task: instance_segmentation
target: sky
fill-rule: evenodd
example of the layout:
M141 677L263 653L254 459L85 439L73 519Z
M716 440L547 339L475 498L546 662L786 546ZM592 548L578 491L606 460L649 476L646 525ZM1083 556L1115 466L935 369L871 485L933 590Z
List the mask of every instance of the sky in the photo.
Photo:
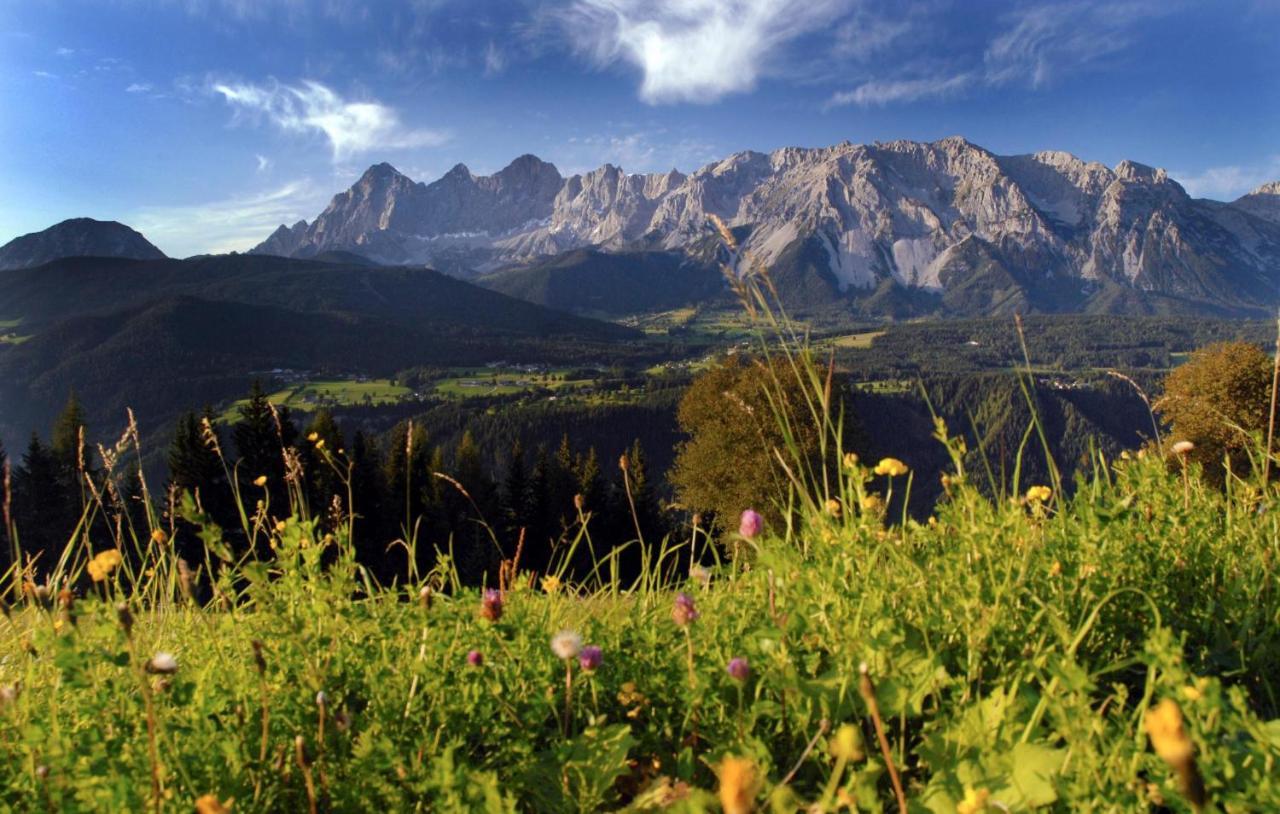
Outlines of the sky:
M633 172L694 169L739 150L962 136L1000 155L1060 149L1113 166L1125 158L1165 168L1195 196L1229 200L1280 176L1280 0L1129 0L1060 2L994 0L326 0L0 0L0 243L73 216L128 222L171 256L248 249L281 224L312 218L371 164L387 161L417 180L431 181L461 161L477 174L494 172L522 153L534 153L569 174L611 162Z

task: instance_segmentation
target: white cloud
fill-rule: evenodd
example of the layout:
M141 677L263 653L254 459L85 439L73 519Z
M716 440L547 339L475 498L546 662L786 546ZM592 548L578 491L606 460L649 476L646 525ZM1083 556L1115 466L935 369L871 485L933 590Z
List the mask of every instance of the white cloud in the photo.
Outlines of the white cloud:
M436 146L445 143L449 137L443 130L413 129L404 125L395 109L374 101L355 102L346 100L322 83L308 80L296 86L274 82L263 85L247 83L215 83L211 88L230 104L244 111L264 116L281 129L290 132L321 132L329 141L335 161L371 150Z
M55 51L56 55L65 57L70 56L76 53L76 50L68 47L58 47Z
M263 240L281 223L291 224L305 218L309 219L322 209L330 195L308 179L301 179L276 188L210 202L164 207L145 207L128 216L127 222L172 256L180 257L201 253L217 253L247 250Z
M133 94L142 93L147 93L153 90L153 86L151 83L143 82L133 82L125 88L125 92Z
M506 69L507 59L505 53L495 45L494 41L490 41L487 46L484 53L484 76L489 77L493 77L502 73Z
M974 77L969 72L955 75L893 80L874 80L866 82L851 90L836 93L826 103L827 108L854 104L865 107L900 102L910 102L922 99L951 96L960 93L972 84Z
M1229 165L1205 168L1199 171L1170 171L1170 175L1176 180L1194 197L1225 201L1234 200L1266 183L1280 180L1280 155L1275 155L1259 164L1251 165Z
M679 102L711 102L729 94L752 90L760 77L773 71L782 46L829 24L850 6L850 0L577 0L562 17L575 46L603 66L621 60L638 67L643 73L639 96L648 103Z
M35 70L31 72L36 77L44 79L57 79L58 75L54 73L41 70Z

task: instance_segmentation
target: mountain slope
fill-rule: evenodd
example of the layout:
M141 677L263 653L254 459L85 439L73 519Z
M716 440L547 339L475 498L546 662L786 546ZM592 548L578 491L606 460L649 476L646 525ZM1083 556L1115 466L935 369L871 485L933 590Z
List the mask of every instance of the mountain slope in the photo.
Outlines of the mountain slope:
M233 255L174 260L72 258L0 275L0 321L20 320L22 334L32 337L19 345L0 345L0 435L11 441L47 427L70 390L78 392L91 424L113 426L122 420L124 406L133 406L145 428L162 425L182 410L241 396L254 376L279 367L332 376L366 375L389 376L411 366L477 365L496 360L596 364L643 351L639 331L543 308L427 269L349 265L272 257Z
M63 221L42 231L21 236L0 247L0 270L27 268L38 266L61 258L85 256L142 259L162 259L166 256L137 231L116 221L99 221L87 218L77 218Z
M377 165L305 230L292 254L301 256L339 248L385 262L427 264L465 277L502 269L506 281L518 265L545 269L545 260L583 247L610 253L680 252L703 261L711 214L744 234L742 255L779 273L800 272L809 301L829 282L831 300L875 298L886 280L925 293L963 292L938 301L960 313L999 313L1014 301L993 295L1016 284L1026 307L1054 311L1089 307L1093 293L1116 286L1136 293L1123 301L1163 298L1189 308L1252 313L1280 301L1280 224L1272 185L1230 204L1192 198L1162 170L1127 161L1111 168L1060 152L1000 157L954 136L930 144L910 141L738 153L691 173L628 174L613 165L563 179L552 166L527 155L493 176L474 176L461 165L431 185L417 184L386 165ZM284 241L274 237L255 251L277 251Z

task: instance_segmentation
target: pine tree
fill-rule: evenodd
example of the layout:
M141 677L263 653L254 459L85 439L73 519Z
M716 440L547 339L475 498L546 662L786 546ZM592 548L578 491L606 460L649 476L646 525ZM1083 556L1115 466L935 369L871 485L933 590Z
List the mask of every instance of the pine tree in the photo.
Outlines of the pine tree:
M348 510L346 489L343 483L344 472L340 471L345 465L345 445L343 436L330 411L321 408L306 429L306 443L302 444L300 453L307 482L308 501L314 516L328 518L336 496L340 501L344 512ZM324 453L330 454L328 460Z
M502 489L502 509L510 541L516 540L522 528L527 532L529 524L528 505L528 493L529 481L523 448L518 438L513 445L509 457L507 470Z
M262 476L267 476L267 488L274 511L282 514L288 511L287 501L288 495L284 482L284 449L296 445L297 431L287 407L273 408L259 380L255 380L252 385L248 401L238 408L240 419L233 428L232 435L238 456L238 475L246 484Z
M33 433L20 465L13 475L14 523L23 554L28 562L34 561L39 572L48 573L55 565L75 526L75 520L70 519L66 509L68 502L61 464L51 448L43 443L37 434Z

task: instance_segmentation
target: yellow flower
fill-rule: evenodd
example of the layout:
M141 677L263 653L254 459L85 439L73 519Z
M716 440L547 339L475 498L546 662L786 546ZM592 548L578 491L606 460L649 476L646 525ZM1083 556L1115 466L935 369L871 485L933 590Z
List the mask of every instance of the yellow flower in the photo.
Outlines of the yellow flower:
M231 800L225 804L218 799L218 797L212 794L206 794L195 800L195 806L196 814L230 814L231 807Z
M1026 493L1026 500L1030 503L1041 503L1049 501L1052 496L1052 490L1049 486L1037 485L1029 488Z
M276 533L282 534L287 530L287 524L283 521L277 521L275 527Z
M1146 712L1144 724L1153 749L1167 763L1174 767L1186 765L1192 759L1193 747L1183 725L1183 717L1177 703L1167 698Z
M319 439L318 432L311 432L308 436L308 441L315 443Z
M882 510L884 507L883 501L878 494L872 493L866 495L861 502L861 507L865 513L874 514Z
M168 540L168 534L162 529L156 529L152 531L151 538L154 542L160 545L164 545Z
M842 507L839 500L833 498L827 500L825 506L827 513L833 517L840 518L842 511Z
M92 580L96 582L103 582L116 567L122 563L122 556L118 549L108 549L99 553L89 562L87 567Z
M315 448L318 450L323 450L325 446L325 442L323 438L315 442Z
M861 760L864 756L861 736L857 728L850 724L845 724L838 729L830 743L829 748L831 755L838 760L853 761Z
M890 477L896 477L904 475L908 473L909 469L906 464L895 458L883 458L877 465L874 470L875 474Z
M986 789L974 789L966 786L964 799L956 805L957 814L975 814L987 810L987 802L990 796L990 792Z
M255 486L259 487L263 487L267 484L268 479L266 475L259 475L253 482Z
M754 810L755 798L759 790L760 783L756 765L749 759L729 755L724 758L719 767L718 774L720 783L719 796L724 814L748 814Z
M859 459L858 454L851 452L849 452L844 455L843 460L844 466L848 469L853 469L857 466Z
M545 593L550 594L554 594L558 592L562 586L561 580L555 575L547 575L541 579L541 586Z
M1049 570L1050 576L1059 576L1062 571L1062 566L1060 562L1055 560L1052 564Z

